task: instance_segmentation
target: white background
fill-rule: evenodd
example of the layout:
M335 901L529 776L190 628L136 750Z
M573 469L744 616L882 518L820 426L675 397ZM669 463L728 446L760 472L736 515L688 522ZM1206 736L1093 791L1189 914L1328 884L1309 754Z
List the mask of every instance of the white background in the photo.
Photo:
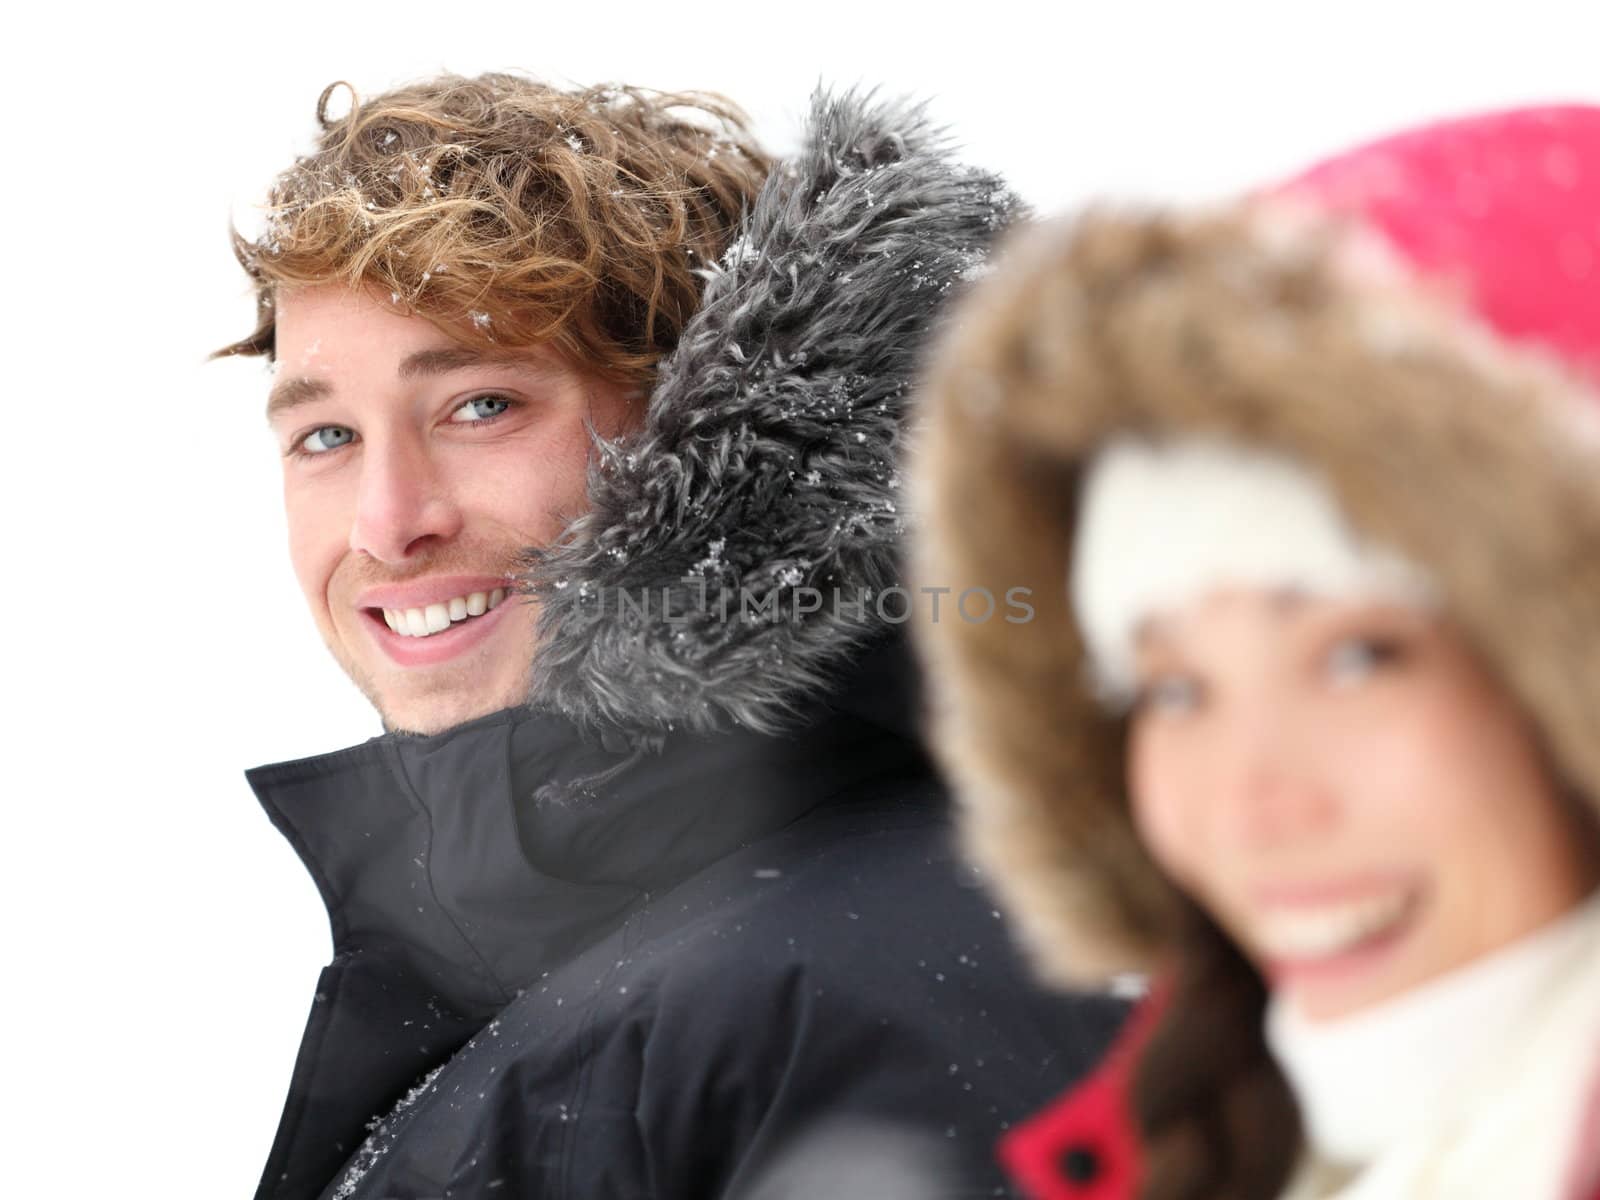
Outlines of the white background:
M0 263L7 444L0 476L8 532L4 816L6 1145L0 1192L10 1196L248 1196L272 1138L315 977L330 944L315 888L244 784L244 766L334 749L380 732L376 718L326 656L288 569L274 450L260 415L269 379L259 361L204 362L206 353L250 330L254 310L225 240L230 212L243 224L273 173L312 145L314 103L324 84L343 77L365 93L437 71L521 70L550 79L720 90L747 106L770 147L790 147L813 85L862 81L929 98L977 162L1000 170L1043 211L1094 196L1193 199L1263 182L1354 140L1424 118L1520 100L1600 100L1600 6L1595 3L1170 3L906 5L901 16L863 1L785 6L672 2L363 4L341 9L275 0L192 12L136 5L7 18Z

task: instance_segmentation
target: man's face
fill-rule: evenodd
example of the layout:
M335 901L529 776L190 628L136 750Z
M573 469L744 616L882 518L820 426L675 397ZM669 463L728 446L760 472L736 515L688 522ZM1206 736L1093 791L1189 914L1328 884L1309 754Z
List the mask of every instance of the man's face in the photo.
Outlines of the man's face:
M276 373L268 419L280 449L292 564L321 635L340 665L378 710L387 729L432 733L526 700L537 613L529 599L508 593L522 548L549 543L587 504L588 420L608 438L623 432L635 411L622 388L576 371L550 353L536 350L489 358L444 334L423 318L399 314L372 292L323 283L279 292L276 302Z

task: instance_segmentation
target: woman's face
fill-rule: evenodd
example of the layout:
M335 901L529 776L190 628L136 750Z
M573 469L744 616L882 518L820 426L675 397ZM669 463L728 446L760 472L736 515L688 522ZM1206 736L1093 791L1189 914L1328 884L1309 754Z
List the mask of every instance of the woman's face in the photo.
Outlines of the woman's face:
M1130 727L1129 770L1136 824L1154 858L1230 933L1268 980L1312 1020L1335 1018L1387 999L1519 938L1574 906L1597 882L1595 858L1542 759L1528 721L1450 626L1428 614L1397 605L1313 599L1295 593L1226 591L1141 627L1137 649L1140 692Z

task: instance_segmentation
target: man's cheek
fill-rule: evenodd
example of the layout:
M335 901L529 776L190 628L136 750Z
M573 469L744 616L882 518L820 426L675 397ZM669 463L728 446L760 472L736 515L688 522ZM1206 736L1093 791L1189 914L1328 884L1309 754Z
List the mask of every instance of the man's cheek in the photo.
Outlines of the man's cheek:
M492 487L477 487L459 494L469 524L502 529L505 537L520 544L543 544L557 537L570 519L578 515L586 505L586 479L580 471L574 480L564 464L556 459L531 468L525 460L498 474Z
M315 607L326 601L329 581L341 557L326 525L300 520L291 512L288 524L289 552L293 569L300 586L308 601Z

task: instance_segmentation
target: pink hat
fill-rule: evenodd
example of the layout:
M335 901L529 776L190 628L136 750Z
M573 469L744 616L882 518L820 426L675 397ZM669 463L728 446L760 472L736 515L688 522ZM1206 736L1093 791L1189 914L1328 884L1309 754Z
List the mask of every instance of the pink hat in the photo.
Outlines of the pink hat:
M1440 122L1368 143L1327 160L1262 193L1306 199L1338 214L1358 216L1421 271L1458 285L1464 302L1506 339L1544 346L1600 386L1600 106L1562 105L1512 109Z
M1412 269L1454 292L1457 301L1507 341L1551 352L1591 383L1600 383L1600 108L1567 107L1520 110L1435 124L1348 151L1254 197L1258 200L1286 200L1355 222L1384 239ZM1097 679L1114 708L1125 704L1132 688L1133 632L1144 618L1177 608L1224 584L1274 585L1345 595L1356 593L1410 599L1425 591L1420 571L1348 530L1321 480L1299 462L1193 435L1158 447L1126 436L1099 450L1085 475L1069 586Z

